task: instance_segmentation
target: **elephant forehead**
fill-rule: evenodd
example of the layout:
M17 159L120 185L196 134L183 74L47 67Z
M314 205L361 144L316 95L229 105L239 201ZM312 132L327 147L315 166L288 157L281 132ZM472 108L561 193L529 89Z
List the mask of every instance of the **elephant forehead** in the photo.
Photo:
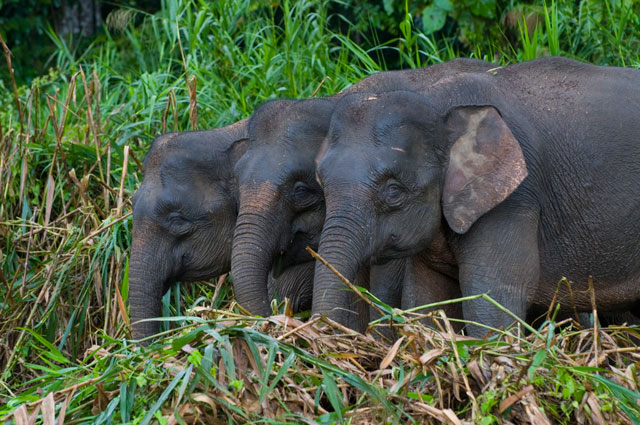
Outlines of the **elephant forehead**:
M374 153L358 147L352 147L348 149L330 149L320 163L318 167L318 174L325 180L337 180L350 181L357 180L370 174L375 170L382 160L379 155L375 155Z
M289 145L287 146L280 146L269 149L258 149L247 153L243 159L236 165L236 170L240 183L258 179L264 180L268 179L275 183L281 184L290 179L292 175L296 175L302 173L312 175L316 168L315 159L316 152L311 150Z
M270 149L259 149L249 150L237 164L235 170L238 177L241 182L248 179L253 179L257 176L268 176L281 167L286 163L291 153L277 147Z
M393 169L399 167L414 167L417 160L419 167L429 156L424 141L424 135L418 138L416 131L405 124L399 127L390 131L378 138L378 142L369 148L375 159L377 169Z
M166 188L170 188L176 185L194 186L207 185L213 181L229 178L231 167L216 167L211 164L204 164L197 162L186 161L174 167L166 167L160 171L160 177L162 186Z

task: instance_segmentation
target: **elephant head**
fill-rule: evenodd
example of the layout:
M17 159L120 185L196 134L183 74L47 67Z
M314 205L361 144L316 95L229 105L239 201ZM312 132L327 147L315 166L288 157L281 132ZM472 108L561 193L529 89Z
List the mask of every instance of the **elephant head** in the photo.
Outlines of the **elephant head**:
M233 176L233 166L244 153L247 146L247 119L229 126L214 130L167 134L157 137L144 160L143 181L133 197L133 237L129 271L130 291L129 299L134 338L141 338L157 333L160 325L157 321L135 323L139 320L161 316L161 297L174 282L200 280L211 278L227 272L230 268L232 239L237 213L237 190Z
M270 314L267 284L270 269L276 278L282 268L312 260L304 250L308 244L316 248L324 219L324 201L322 192L315 176L315 158L325 136L335 102L328 99L310 99L301 101L287 100L277 100L266 102L256 110L249 123L250 148L234 168L239 190L239 209L232 250L232 271L234 290L238 302L253 314L266 315Z
M325 194L326 217L318 252L349 279L363 263L383 264L388 260L412 256L427 250L450 233L463 234L484 214L505 199L528 174L519 144L503 120L498 109L490 104L476 104L454 85L445 80L446 89L441 92L434 86L432 96L402 91L374 94L359 93L346 96L337 104L327 138L329 142L326 153L318 165L317 173ZM333 312L332 317L350 326L343 311L346 306L343 288L337 284L330 271L318 263L314 281L313 313Z

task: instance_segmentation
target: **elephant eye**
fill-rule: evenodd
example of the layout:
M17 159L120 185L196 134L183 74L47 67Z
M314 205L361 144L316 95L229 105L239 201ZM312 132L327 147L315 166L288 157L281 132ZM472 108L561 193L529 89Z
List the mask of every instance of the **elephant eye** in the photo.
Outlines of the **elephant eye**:
M310 189L305 183L301 182L296 182L293 188L293 196L294 200L301 200L303 199L311 193Z
M291 197L296 207L301 208L306 208L314 204L316 200L315 191L304 182L299 181L294 184L291 194Z
M393 183L388 183L386 189L387 195L391 197L394 197L400 194L401 190L401 188L399 184Z
M179 212L173 212L169 214L168 214L167 218L170 223L179 223L183 221L184 221L184 219Z
M400 183L393 179L389 179L386 183L383 188L382 192L381 197L385 204L390 207L399 207L405 199L406 190Z
M193 226L191 221L182 216L180 213L174 212L167 215L167 221L169 225L169 231L176 236L182 236L190 232Z
M169 217L174 214L181 209L181 205L175 201L163 199L158 199L154 207L154 211L157 216L165 216Z

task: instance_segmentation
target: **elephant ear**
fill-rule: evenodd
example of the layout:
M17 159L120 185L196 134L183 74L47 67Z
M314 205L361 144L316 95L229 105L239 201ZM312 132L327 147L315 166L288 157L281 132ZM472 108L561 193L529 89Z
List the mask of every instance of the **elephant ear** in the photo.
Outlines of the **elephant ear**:
M515 190L528 174L526 165L520 145L496 109L490 106L480 107L460 107L453 110L448 114L446 122L450 137L451 146L448 166L446 170L442 199L444 215L450 227L459 234L465 233L476 220L504 200Z

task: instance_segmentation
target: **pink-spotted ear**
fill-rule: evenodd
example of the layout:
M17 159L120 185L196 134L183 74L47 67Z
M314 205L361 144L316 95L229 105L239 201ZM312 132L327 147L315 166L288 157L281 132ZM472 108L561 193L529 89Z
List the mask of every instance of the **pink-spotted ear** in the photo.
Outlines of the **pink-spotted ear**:
M443 212L450 227L459 234L465 233L476 220L504 200L515 190L528 174L526 165L520 145L496 109L490 106L481 107L460 107L449 113L447 120L447 126L453 142L446 171L442 198Z

